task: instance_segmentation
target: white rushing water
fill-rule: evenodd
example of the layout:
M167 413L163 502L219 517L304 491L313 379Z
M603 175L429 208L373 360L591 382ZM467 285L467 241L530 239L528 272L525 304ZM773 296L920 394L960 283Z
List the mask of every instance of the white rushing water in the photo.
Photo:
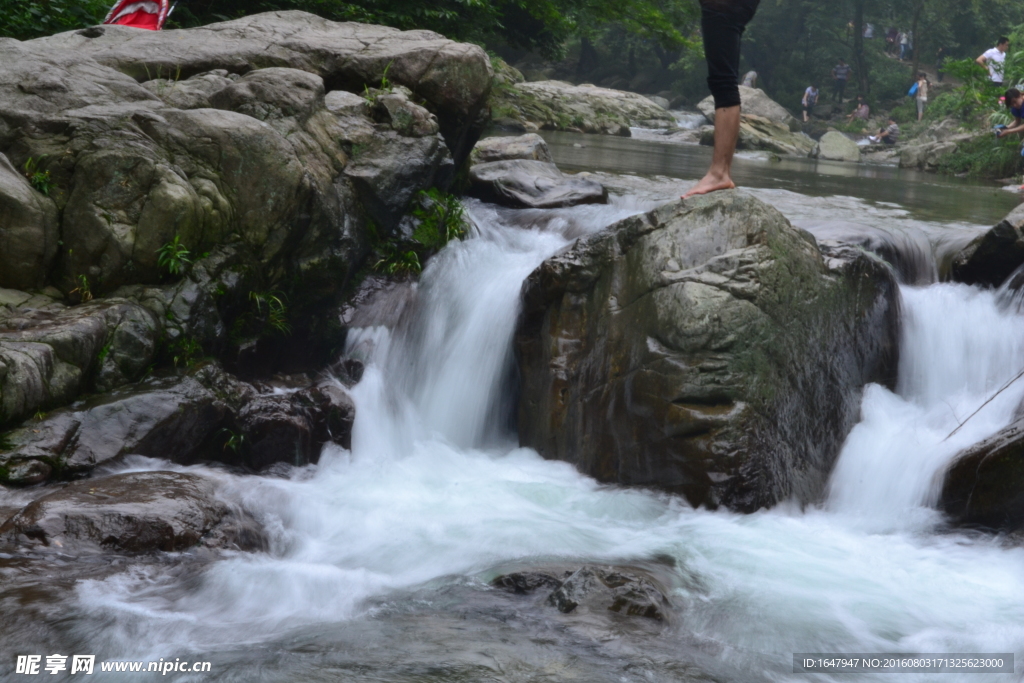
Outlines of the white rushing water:
M511 344L522 280L543 260L577 236L653 205L618 198L612 206L517 214L476 204L473 209L480 235L450 247L430 264L418 289L415 312L400 330L369 329L354 333L349 345L369 363L362 381L352 392L358 409L351 453L330 446L318 466L298 471L289 480L208 473L270 528L272 545L268 553L235 555L185 577L161 567L141 568L78 586L78 636L111 657L139 658L223 651L285 638L298 627L366 619L366 599L455 576L484 576L499 563L540 558L625 559L669 555L679 564L680 587L671 599L684 607L685 627L674 638L712 650L714 659L745 673L733 680L830 680L790 672L793 652L1013 652L1024 658L1024 549L1003 547L997 539L937 532L937 476L954 453L1006 426L1024 394L1024 382L1007 390L949 439L946 435L1024 366L1024 317L997 306L996 295L953 284L902 289L905 324L898 391L869 387L862 415L837 464L825 506L801 511L787 505L748 516L694 510L671 496L598 485L563 463L545 461L532 451L516 448L507 424ZM1007 676L971 674L964 681L1007 680ZM133 468L166 467L162 463L135 461ZM926 680L904 673L899 681ZM835 680L875 680L848 675Z

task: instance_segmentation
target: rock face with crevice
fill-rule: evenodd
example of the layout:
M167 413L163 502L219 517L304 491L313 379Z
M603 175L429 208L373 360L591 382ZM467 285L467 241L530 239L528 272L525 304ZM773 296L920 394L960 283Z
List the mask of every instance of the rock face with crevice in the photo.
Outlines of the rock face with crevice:
M1024 265L1024 206L1019 206L1009 213L1001 222L985 233L973 240L953 257L951 271L952 280L965 284L998 287L1010 277L1020 266Z
M1024 529L1024 419L1018 419L1000 432L958 454L945 473L938 506L957 524L994 530L1015 532Z
M683 494L692 504L751 511L790 498L806 502L818 500L844 439L858 419L861 389L867 382L893 383L898 351L898 292L893 272L877 258L858 249L837 247L823 254L809 234L793 228L776 210L738 191L669 204L648 214L630 218L579 241L542 264L525 282L516 344L521 384L519 411L520 442L547 457L567 461L603 482L656 487Z

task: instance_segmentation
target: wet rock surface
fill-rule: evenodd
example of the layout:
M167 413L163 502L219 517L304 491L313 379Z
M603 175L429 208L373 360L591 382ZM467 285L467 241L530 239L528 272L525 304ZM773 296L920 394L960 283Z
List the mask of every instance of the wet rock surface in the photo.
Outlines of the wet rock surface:
M954 256L950 275L954 281L975 285L998 287L1018 268L1024 264L1024 206L1015 209L1002 221L983 235L974 240Z
M45 548L67 554L90 552L143 553L155 551L180 552L201 544L211 547L229 547L248 550L262 548L263 540L251 519L239 519L239 514L216 498L213 482L197 475L168 472L142 472L116 475L73 483L35 500L0 526L0 539L7 543L29 548Z
M552 208L573 206L581 204L606 203L608 196L607 190L597 182L564 174L553 163L527 160L511 160L476 164L470 170L471 194L484 200L516 208Z
M891 270L880 260L854 247L834 247L823 257L810 234L794 229L776 210L743 193L731 192L667 205L644 216L627 219L598 234L581 239L537 268L523 285L524 308L515 340L522 386L519 407L519 441L549 458L564 460L601 481L662 488L683 494L693 504L752 511L785 499L818 500L845 436L858 420L861 389L867 382L894 382L899 335L897 285Z
M0 448L0 480L9 485L29 485L53 479L87 475L98 466L114 463L128 455L139 455L187 464L210 460L257 471L279 462L299 466L317 462L323 445L330 442L349 448L355 412L353 401L342 388L331 382L319 383L280 393L262 393L253 385L240 381L212 364L185 376L156 379L123 390L109 393L55 412L4 435Z
M945 473L939 506L956 524L1000 531L1019 531L1024 528L1024 420L1018 420L999 433L959 454Z

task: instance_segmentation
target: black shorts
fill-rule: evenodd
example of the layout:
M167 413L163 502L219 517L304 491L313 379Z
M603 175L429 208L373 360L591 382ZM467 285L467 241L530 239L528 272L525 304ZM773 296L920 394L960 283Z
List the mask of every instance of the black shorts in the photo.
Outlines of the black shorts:
M760 0L701 0L703 40L709 75L707 81L717 109L737 106L741 105L738 87L741 40L746 26L755 14Z

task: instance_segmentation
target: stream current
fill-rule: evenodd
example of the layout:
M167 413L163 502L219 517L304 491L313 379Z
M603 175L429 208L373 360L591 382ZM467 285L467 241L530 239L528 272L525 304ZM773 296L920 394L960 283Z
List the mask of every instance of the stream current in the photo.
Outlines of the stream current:
M249 509L270 530L270 551L201 561L146 561L38 595L4 600L4 611L25 610L33 616L5 629L5 651L93 652L101 659L152 660L163 658L212 661L213 681L781 681L876 680L877 674L793 674L794 652L1009 652L1024 664L1024 549L1001 538L950 530L934 507L944 467L957 452L1006 426L1024 397L1024 381L1012 386L949 437L957 426L1024 366L1024 315L1000 305L997 292L935 282L943 258L1013 208L1013 195L997 196L992 206L938 221L913 203L829 194L767 188L749 190L822 239L860 233L895 243L908 263L901 292L904 323L897 391L869 385L863 397L862 420L848 437L821 505L801 509L793 503L750 515L694 510L678 498L643 490L600 485L566 465L518 447L508 420L514 405L512 340L522 280L541 262L577 237L672 199L680 187L665 178L625 180L609 205L547 211L515 211L469 202L476 233L438 254L423 273L411 308L396 329L366 328L351 333L348 352L367 362L364 376L351 392L358 408L351 452L328 446L318 464L275 478L240 476L202 467L180 468L155 460L131 459L117 470L173 469L205 473L218 481L224 495ZM673 618L657 629L582 621L489 587L500 573L554 563L573 567L592 562L649 567L668 582ZM945 674L943 681L1020 681L1012 674ZM210 675L176 674L165 680L211 680ZM931 680L927 675L897 674L893 681ZM965 185L943 190L968 196L978 188ZM556 157L576 151L555 142Z

